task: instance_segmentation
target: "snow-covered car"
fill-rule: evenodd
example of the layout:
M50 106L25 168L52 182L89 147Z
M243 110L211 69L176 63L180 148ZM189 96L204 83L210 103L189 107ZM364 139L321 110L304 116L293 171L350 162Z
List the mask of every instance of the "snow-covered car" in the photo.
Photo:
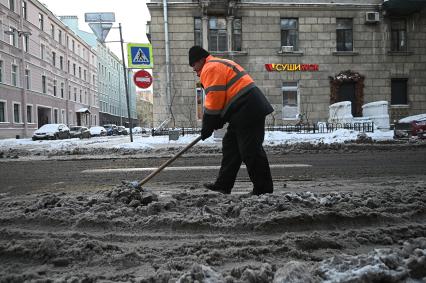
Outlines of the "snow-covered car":
M117 126L117 131L118 135L128 135L128 132L124 126Z
M394 131L394 138L408 138L416 136L419 138L426 138L426 113L424 114L420 114L406 117L401 119L395 124Z
M104 127L100 126L94 126L90 128L90 133L92 137L97 136L105 136L107 135L107 131Z
M38 129L33 133L32 140L50 139L52 140L61 139L65 139L70 138L70 129L64 124L45 124Z
M85 138L90 138L91 136L90 130L86 127L82 126L71 126L70 128L70 132L71 138L78 138L82 139Z
M133 127L132 129L132 133L135 134L141 134L142 132L142 128L138 126L137 127Z

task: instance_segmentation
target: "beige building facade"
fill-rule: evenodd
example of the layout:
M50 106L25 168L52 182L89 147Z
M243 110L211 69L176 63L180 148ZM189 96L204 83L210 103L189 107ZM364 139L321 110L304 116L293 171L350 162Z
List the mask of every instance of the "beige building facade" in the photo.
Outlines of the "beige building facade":
M302 1L280 0L258 1L244 0L236 1L228 0L208 1L202 0L169 2L164 13L163 1L153 0L147 5L151 13L150 32L155 64L153 71L154 81L154 127L170 117L169 126L200 126L200 104L204 98L198 84L199 80L188 65L188 49L195 44L202 46L215 56L235 60L246 69L274 107L275 111L267 120L268 125L282 125L296 122L301 115L310 122L325 121L329 118L329 106L335 102L351 101L353 117L363 116L362 105L377 101L387 101L391 122L401 117L426 112L426 5L421 1L387 0L333 1Z
M68 125L83 125L90 126L99 124L99 102L97 90L97 59L95 50L60 21L55 15L39 2L34 0L0 0L0 138L15 137L31 137L32 133L43 124L50 123L64 123Z

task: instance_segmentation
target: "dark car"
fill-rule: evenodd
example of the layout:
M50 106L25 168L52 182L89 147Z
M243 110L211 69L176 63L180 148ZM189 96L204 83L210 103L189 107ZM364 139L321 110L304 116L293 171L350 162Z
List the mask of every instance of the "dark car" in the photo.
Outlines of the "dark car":
M426 138L426 114L418 114L420 115L409 116L401 119L395 124L394 129L394 138L412 138L410 137Z
M116 125L114 124L107 124L102 126L106 129L107 133L108 136L117 135L118 135L118 129Z
M70 127L70 132L71 138L79 138L81 139L86 138L90 138L91 136L90 130L86 127L82 126L74 126Z
M50 139L54 140L59 139L63 139L70 138L70 129L64 124L45 124L34 132L32 138L32 140L46 139Z
M119 135L128 135L128 133L127 129L123 126L118 126L117 129Z

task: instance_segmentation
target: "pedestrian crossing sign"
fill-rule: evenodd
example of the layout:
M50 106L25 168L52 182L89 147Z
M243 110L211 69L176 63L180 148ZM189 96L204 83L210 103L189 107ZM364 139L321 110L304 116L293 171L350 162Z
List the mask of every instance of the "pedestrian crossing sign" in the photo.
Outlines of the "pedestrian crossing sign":
M152 69L153 67L152 45L151 44L129 43L127 44L128 62L128 68L145 69Z

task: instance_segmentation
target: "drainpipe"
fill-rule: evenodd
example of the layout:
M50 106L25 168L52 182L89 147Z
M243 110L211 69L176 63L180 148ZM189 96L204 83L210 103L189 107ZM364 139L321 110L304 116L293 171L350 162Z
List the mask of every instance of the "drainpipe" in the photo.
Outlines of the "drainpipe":
M168 106L169 115L168 119L172 117L171 93L171 83L170 62L170 48L169 44L168 23L167 2L167 0L163 0L163 11L164 23L165 41L165 45L166 67L166 95ZM174 120L173 118L173 122L174 124Z

